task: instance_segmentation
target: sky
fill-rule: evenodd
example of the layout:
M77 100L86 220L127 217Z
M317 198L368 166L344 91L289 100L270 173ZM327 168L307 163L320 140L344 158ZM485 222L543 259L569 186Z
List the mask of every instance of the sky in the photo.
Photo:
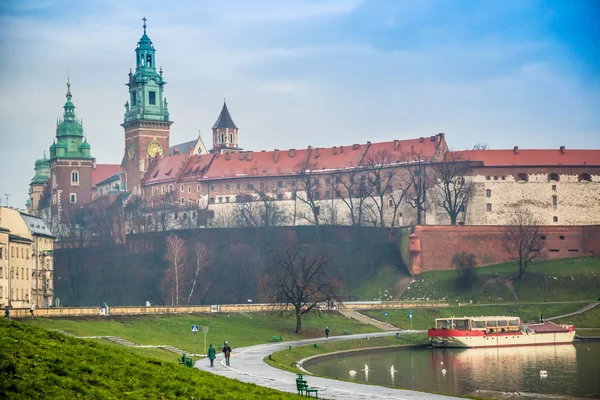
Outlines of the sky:
M451 149L466 149L481 141L491 148L585 148L600 149L600 2L593 0L537 1L517 0L258 0L186 1L90 0L86 1L2 0L0 6L0 204L14 206L24 208L35 160L41 158L52 143L65 100L67 73L69 69L74 104L97 163L120 163L124 152L123 118L129 68L135 67L135 47L143 32L142 16L148 18L148 35L155 45L157 64L163 67L170 113L172 145L196 138L199 130L210 148L210 130L226 98L231 115L240 129L240 146L249 150L319 147L412 138L444 132Z

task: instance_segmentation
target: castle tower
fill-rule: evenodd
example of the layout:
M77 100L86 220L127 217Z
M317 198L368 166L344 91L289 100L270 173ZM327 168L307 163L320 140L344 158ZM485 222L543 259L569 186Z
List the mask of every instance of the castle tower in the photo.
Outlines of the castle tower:
M30 183L30 191L29 189L30 198L28 204L28 212L34 215L38 215L41 200L46 186L48 185L50 177L50 165L45 153L44 151L44 157L35 162L35 174Z
M134 74L130 71L128 84L129 90L129 100L125 104L126 109L123 126L125 133L125 147L122 165L126 190L135 193L140 193L140 184L151 159L168 154L170 130L169 112L167 106L167 100L163 96L164 84L162 66L159 72L156 71L156 65L155 48L146 33L146 18L144 18L144 32L136 47L136 69Z
M92 170L94 166L95 160L91 155L91 145L84 139L82 121L77 119L75 113L75 107L71 100L72 96L70 89L70 80L67 80L67 101L64 106L63 118L57 121L56 136L55 142L50 146L50 157L48 161L50 172L50 184L51 204L54 214L60 218L69 208L78 209L82 205L92 200Z
M213 152L218 153L241 150L238 145L238 128L235 124L228 110L225 100L219 116L212 128L213 136Z

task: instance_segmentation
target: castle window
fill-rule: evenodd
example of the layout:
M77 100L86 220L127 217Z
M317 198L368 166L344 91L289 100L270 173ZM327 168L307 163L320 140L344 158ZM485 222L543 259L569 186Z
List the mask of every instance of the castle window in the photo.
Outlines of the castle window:
M319 214L320 216L320 206L316 206L314 209L314 214L318 216Z
M486 205L486 210L487 212L491 212L492 210L492 204L488 203Z
M486 176L486 180L490 180L492 178L490 176Z
M197 192L200 192L201 190L201 186L199 183L197 186Z
M214 204L215 203L215 199L214 198L210 198L209 201L210 204Z
M491 197L491 191L490 189L486 189L486 197L489 198Z
M557 196L552 196L552 203L555 208L557 205Z
M241 187L242 186L238 183L236 183L236 188L238 191Z
M172 193L173 191L173 185L171 184L169 184L169 193Z
M151 55L147 55L147 60L146 58L147 65L148 67L152 67L152 57Z
M225 135L223 132L221 135L221 143L225 143Z
M554 216L553 218L553 222L558 222L558 216Z
M222 203L222 197L218 197L218 202L221 203Z
M191 191L191 185L188 185L188 193L191 193L192 189Z
M181 205L185 205L185 201L184 197L181 197L180 199L180 203Z
M552 191L556 191L557 190L557 186L556 185L552 185Z
M154 91L149 91L149 104L151 105L155 105L156 103L156 92Z
M233 143L233 135L231 132L229 135L229 142L232 143Z
M247 189L252 189L253 188L253 184L251 183L247 183Z
M153 187L151 188L152 196L155 196L156 192L156 187Z
M330 184L331 180L330 178L326 178L325 182L326 184Z
M230 184L226 184L225 187L226 190L230 190Z
M517 181L520 182L527 182L528 180L528 175L524 173L519 173L517 177Z
M132 106L136 106L137 100L136 92L132 92Z
M277 181L277 187L282 188L283 186L283 181L279 180L281 181Z
M193 200L188 200L188 207L192 207L193 202L191 201Z
M552 174L548 174L548 181L553 181L558 182L560 178L559 179L559 175L555 173L550 173Z
M76 195L75 193L71 193L70 196L70 203L76 203Z
M389 207L393 207L394 204L393 199L388 199L388 205Z
M458 209L458 212L464 212L464 205L460 205Z
M591 178L590 174L586 173L581 173L583 174L579 174L578 178L579 182L586 183L587 183L591 182Z
M330 198L330 191L326 191L325 194L325 198Z
M180 192L182 192L182 194L185 190L184 185L180 185Z
M279 200L283 200L283 194L277 194L277 199Z
M230 201L230 197L228 196L226 196L225 199L228 204Z
M565 240L565 236L564 235L560 235L559 238L561 240Z
M320 199L320 193L317 191L315 191L313 195L314 199L316 200Z
M75 186L78 185L79 185L79 172L76 170L75 170L71 172L71 185Z
M212 192L215 188L214 187L214 185L210 185L210 189Z
M161 194L165 194L165 185L162 185L161 188Z

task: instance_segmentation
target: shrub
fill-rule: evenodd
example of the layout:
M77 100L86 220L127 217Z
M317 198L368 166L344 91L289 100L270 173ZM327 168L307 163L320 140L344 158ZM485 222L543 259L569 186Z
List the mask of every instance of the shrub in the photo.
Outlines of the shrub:
M456 282L457 287L462 290L470 290L478 280L476 268L476 256L472 253L460 252L462 253L455 253L452 259L452 265L458 272L458 276Z

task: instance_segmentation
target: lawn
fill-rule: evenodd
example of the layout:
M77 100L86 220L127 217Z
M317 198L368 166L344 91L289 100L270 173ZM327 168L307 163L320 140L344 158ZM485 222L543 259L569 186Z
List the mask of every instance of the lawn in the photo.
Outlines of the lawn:
M546 317L560 315L575 311L586 305L588 303L542 304L527 304L511 303L502 305L474 305L432 308L420 308L412 309L413 313L412 324L412 329L427 329L432 327L436 318L455 316L459 317L466 316L485 316L489 315L498 316L510 316L515 315L521 317L522 321L533 321L539 318L540 313ZM386 320L383 312L388 312L388 322L393 325L403 329L410 329L410 320L408 316L408 310L389 309L391 310L371 310L361 311L361 313L382 321Z
M322 354L332 353L340 351L356 349L364 349L376 347L381 347L413 345L424 345L428 343L428 339L426 335L422 334L411 334L409 335L403 335L398 338L394 336L379 337L366 339L364 338L358 339L334 341L319 343L316 348L312 345L294 347L290 350L283 350L273 353L270 360L268 356L263 360L268 364L274 367L296 373L302 372L294 366L291 365L307 357Z
M597 328L596 332L592 331L577 331L577 334L583 336L600 336L600 306L596 306L596 307L581 314L560 319L552 322L567 324L571 323L575 325L575 328Z
M421 299L458 301L503 302L517 300L535 302L551 301L596 300L600 294L600 258L594 257L584 257L567 259L540 261L533 262L528 268L524 279L517 279L517 266L513 263L507 263L477 268L477 280L471 289L467 290L459 289L456 284L457 273L453 270L449 271L436 271L426 272L418 276L401 296L401 300L410 300Z
M352 289L351 294L352 299L356 299L360 301L388 300L392 300L397 297L398 294L395 287L398 279L406 275L402 273L395 268L390 266L386 266L379 269L376 276L364 281L356 288Z
M227 340L234 347L242 347L271 341L273 336L284 335L284 341L311 338L323 336L325 327L329 327L331 336L340 335L347 329L355 333L366 333L378 331L375 327L347 318L336 312L325 312L320 315L312 314L303 319L303 328L300 334L294 334L295 320L294 316L282 316L277 313L185 314L171 315L88 317L66 318L37 318L33 320L23 319L23 322L51 330L61 330L79 336L117 336L139 344L150 345L170 345L191 353L194 351L194 335L191 331L191 325L208 326L207 343L219 344ZM197 353L203 352L203 333L197 333Z
M98 343L115 349L122 352L125 351L137 356L141 356L151 358L158 360L175 364L178 364L177 358L181 356L181 355L165 350L157 348L139 348L124 346L120 344L109 341L105 339L89 339ZM195 359L197 357L192 357Z
M14 399L172 399L286 399L299 398L295 395L281 392L251 384L247 384L194 369L139 356L91 341L72 338L56 332L48 331L18 322L2 319L0 325L0 390L3 398Z

